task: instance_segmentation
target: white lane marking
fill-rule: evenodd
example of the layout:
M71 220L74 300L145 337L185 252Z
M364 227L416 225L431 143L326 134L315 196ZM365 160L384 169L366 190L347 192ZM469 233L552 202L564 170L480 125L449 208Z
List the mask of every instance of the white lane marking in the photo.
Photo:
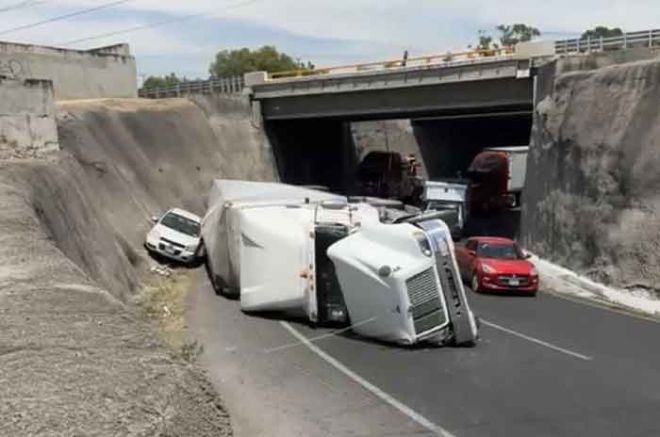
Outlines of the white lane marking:
M280 321L280 324L296 338L309 349L325 361L383 401L389 404L414 421L436 435L443 437L455 437L453 434L423 416L379 388L351 370L342 363L309 341L306 337L287 322Z
M319 336L306 338L306 340L313 343L326 338L332 337L351 330L356 327L364 325L373 321L377 319L377 317L373 317L366 320L349 326L345 328L320 335ZM290 348L300 346L305 344L299 341L297 342L287 343L287 344L264 350L264 353L270 353Z
M480 319L481 323L485 325L501 331L518 337L534 343L548 348L556 351L562 353L569 355L582 360L589 361L593 359L593 357L588 356L563 348L544 341L521 333L504 327L497 324Z

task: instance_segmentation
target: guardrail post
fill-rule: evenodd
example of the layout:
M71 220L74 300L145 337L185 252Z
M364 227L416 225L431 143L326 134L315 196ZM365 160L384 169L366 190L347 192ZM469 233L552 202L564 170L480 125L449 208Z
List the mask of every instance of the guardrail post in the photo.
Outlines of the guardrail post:
M653 44L653 31L651 30L649 30L649 34L648 38L649 42L649 48L652 48Z
M627 47L627 33L624 33L623 36L623 49L626 49Z
M601 34L600 39L600 51L604 51L604 48L603 37Z

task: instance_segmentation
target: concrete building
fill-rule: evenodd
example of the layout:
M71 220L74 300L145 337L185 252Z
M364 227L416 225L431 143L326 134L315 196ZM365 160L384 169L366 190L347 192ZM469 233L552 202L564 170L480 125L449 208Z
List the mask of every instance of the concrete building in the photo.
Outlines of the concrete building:
M135 59L131 56L128 44L121 44L89 50L74 50L16 43L0 42L0 76L10 79L19 80L34 79L52 81L55 100L99 98L128 98L137 97L137 79Z

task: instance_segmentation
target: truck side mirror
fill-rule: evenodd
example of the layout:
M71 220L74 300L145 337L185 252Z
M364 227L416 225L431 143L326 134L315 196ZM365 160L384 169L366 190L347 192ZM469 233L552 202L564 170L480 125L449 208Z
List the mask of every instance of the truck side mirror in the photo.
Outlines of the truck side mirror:
M159 221L159 217L155 216L151 216L151 220L153 223L157 223Z
M476 251L474 250L468 250L468 254L471 256L476 256Z

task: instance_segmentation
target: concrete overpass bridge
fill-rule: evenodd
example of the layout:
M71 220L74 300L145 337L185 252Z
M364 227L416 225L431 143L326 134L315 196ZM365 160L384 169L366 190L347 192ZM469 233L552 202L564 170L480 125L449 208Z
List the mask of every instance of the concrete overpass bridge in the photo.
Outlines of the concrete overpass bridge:
M569 56L595 52L616 52L632 48L660 46L660 30L650 30L609 38L522 43L513 48L445 54L362 64L270 74L263 72L247 73L244 78L214 79L189 83L166 89L141 92L143 97L170 97L193 93L249 94L256 119L263 122L274 151L280 175L284 182L325 185L337 191L350 191L352 178L360 158L352 126L361 121L399 119L410 120L415 143L429 176L433 178L453 177L465 170L474 156L485 147L520 145L529 143L535 94L535 71L538 66L559 56ZM398 151L398 144L383 144L383 148Z
M531 111L533 97L532 64L530 59L521 59L507 55L448 64L417 65L379 70L267 80L264 72L246 75L246 84L251 90L252 101L260 105L261 114L266 121L318 118L333 118L357 120L432 117L437 116Z
M255 113L260 114L274 150L279 171L283 180L291 183L327 185L334 190L350 192L360 157L351 128L354 123L362 121L399 119L410 120L419 155L431 178L455 177L458 172L464 172L472 159L483 147L528 144L534 101L534 70L537 63L550 56L551 44L527 44L515 52L511 49L483 52L472 52L350 66L337 67L331 71L297 72L271 77L262 72L246 74L245 82ZM398 151L399 144L390 144L391 150Z

